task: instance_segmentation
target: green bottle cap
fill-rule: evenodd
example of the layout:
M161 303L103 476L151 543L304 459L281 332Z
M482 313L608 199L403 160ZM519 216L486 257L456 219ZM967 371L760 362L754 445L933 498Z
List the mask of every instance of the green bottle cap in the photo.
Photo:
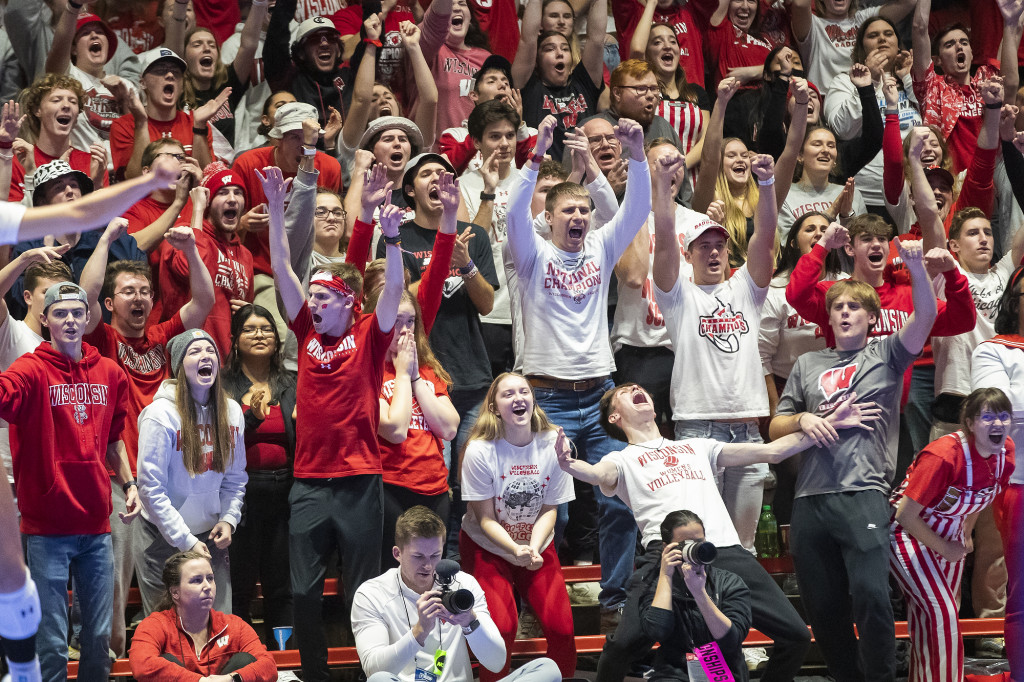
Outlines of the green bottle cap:
M762 510L765 511L769 511L771 510L771 506L766 504L767 505L763 505Z

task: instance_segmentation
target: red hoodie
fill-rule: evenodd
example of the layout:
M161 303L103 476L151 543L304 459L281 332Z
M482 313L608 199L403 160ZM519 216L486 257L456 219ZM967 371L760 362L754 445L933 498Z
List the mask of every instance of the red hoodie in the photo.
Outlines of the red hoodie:
M251 253L241 242L236 234L219 230L208 220L204 220L202 231L196 234L196 239L198 251L212 278L215 292L215 303L202 328L215 339L222 360L226 358L231 348L230 322L232 313L230 299L240 299L251 303L254 295L253 282L253 258ZM160 247L159 290L163 303L162 312L165 320L170 318L184 306L191 298L188 261L184 253L163 242ZM189 223L178 223L185 226Z
M235 672L246 682L275 682L278 676L275 662L251 626L238 617L211 610L209 639L197 658L194 644L190 636L182 629L175 609L154 612L140 623L133 636L129 659L133 677L141 682L196 682L202 678L219 674L233 654L245 652L251 654L256 660ZM183 667L163 658L162 654L169 654L183 663Z
M126 416L128 384L124 371L112 360L102 357L94 347L82 343L83 359L77 363L57 351L48 343L43 343L34 352L21 356L0 377L0 417L11 423L10 435L14 475L21 518L21 533L36 535L95 535L110 532L109 517L112 510L110 483L105 464L106 447L120 438Z

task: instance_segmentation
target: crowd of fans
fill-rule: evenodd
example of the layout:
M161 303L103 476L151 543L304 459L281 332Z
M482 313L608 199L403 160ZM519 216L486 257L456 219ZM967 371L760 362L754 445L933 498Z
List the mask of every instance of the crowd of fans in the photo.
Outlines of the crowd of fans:
M273 680L275 631L292 629L305 681L329 680L322 592L337 556L346 612L365 673L374 681L467 680L471 648L485 681L571 679L577 664L571 603L560 566L599 562L602 628L609 633L596 678L616 682L658 641L653 679L682 680L718 659L746 680L742 641L752 626L775 640L760 679L792 680L803 664L811 636L788 597L752 556L767 481L789 542L806 617L834 680L895 680L894 581L906 603L913 682L963 680L964 648L957 621L966 554L975 553L970 595L976 617L1005 617L1005 636L980 645L1009 659L1010 679L1024 680L1024 476L1014 468L1014 435L1024 437L1024 128L1024 0L764 0L230 0L6 0L0 53L0 307L0 448L9 485L0 484L0 643L13 681L64 680L71 641L83 680L106 680L113 657L129 656L136 679ZM526 605L535 613L550 655L510 673L510 647ZM128 644L127 600L137 583L143 616ZM702 541L718 548L711 568L696 558ZM262 593L262 628L252 628L257 585Z

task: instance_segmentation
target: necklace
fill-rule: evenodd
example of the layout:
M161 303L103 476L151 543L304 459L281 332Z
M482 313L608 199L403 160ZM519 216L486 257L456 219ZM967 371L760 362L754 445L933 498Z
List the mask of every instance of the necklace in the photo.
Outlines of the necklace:
M403 609L407 618L408 625L411 633L413 626L412 619L409 613L407 600L404 593L399 575L400 573L400 568L399 571L396 575L396 584L402 599ZM438 641L438 646L441 647L440 619L436 617L435 621Z
M649 446L639 443L634 443L635 446L650 450L658 450L665 446L666 437L662 437L660 443L656 446Z

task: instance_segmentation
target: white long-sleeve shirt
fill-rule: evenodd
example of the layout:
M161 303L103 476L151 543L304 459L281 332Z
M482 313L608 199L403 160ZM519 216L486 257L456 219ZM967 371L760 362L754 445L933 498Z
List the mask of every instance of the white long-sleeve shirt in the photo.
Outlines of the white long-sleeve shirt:
M168 543L182 551L186 551L199 542L199 536L209 532L218 522L224 521L236 528L240 519L245 488L247 481L244 435L244 419L241 407L233 400L228 400L228 422L234 442L234 453L231 463L223 473L209 470L194 476L185 470L180 441L181 419L175 404L175 380L165 380L158 390L153 402L139 414L138 492L142 505L142 516L155 525ZM203 414L209 409L200 408L200 426L204 425Z
M630 159L624 202L615 216L604 228L587 232L582 251L575 253L562 251L535 233L530 212L530 206L538 172L528 166L521 170L511 197L508 216L509 248L515 265L526 334L523 363L525 373L571 380L578 380L609 375L615 367L608 336L607 301L613 268L646 219L651 209L651 186L648 162Z
M359 659L364 672L369 676L382 671L397 675L402 682L414 682L419 679L417 669L432 670L435 652L442 650L447 652L444 668L436 682L460 682L474 679L469 657L469 646L479 662L490 671L497 672L503 667L506 657L504 642L489 613L483 591L476 579L461 570L456 576L457 587L470 590L475 598L474 613L480 624L474 632L466 636L459 625L438 621L428 634L422 647L412 635L412 627L418 618L416 603L420 596L401 580L399 568L392 568L380 576L364 582L357 590L353 598L351 622Z

